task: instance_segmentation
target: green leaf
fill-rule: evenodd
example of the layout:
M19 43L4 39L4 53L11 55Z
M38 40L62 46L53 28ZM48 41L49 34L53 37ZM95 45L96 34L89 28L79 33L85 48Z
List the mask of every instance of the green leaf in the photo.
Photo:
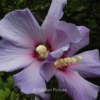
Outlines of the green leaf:
M11 93L10 89L8 88L6 88L5 92L5 96L6 98L9 97L9 96Z
M11 98L10 96L11 100L15 100L16 99L16 95L14 91L11 93Z
M1 76L0 79L0 90L3 86L3 82Z
M3 85L4 90L5 89L9 87L9 85L6 81Z
M14 84L13 79L13 77L11 76L7 78L7 80L8 84L13 85Z
M19 6L23 1L24 0L17 0L17 6Z
M98 26L98 25L95 19L92 19L90 23L91 27L93 28L97 28Z
M2 88L0 91L0 100L5 100L4 90Z
M78 6L80 7L76 8L76 11L80 11L79 12L87 8L85 7L82 5L83 6Z
M4 73L5 72L0 72L0 76L2 76Z

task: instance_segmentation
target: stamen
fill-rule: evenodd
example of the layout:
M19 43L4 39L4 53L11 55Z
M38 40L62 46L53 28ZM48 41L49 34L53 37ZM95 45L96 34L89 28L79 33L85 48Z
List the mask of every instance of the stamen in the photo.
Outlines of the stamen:
M40 58L46 58L48 56L48 52L46 47L43 45L39 45L36 49L36 51L40 54Z
M72 58L74 57L70 58L71 57L63 58L64 59L61 58L54 62L54 64L56 68L60 68L60 69L68 66L72 64L76 64L78 61L82 60L82 57L81 56L77 56L77 58Z
M56 67L57 68L61 68L61 63L57 60L58 61L54 62L54 64Z
M76 58L71 58L71 63L74 64L77 62Z
M78 61L82 60L82 56L77 56L77 61Z
M68 58L64 58L65 64L66 62L69 66L71 62L71 60L68 56Z

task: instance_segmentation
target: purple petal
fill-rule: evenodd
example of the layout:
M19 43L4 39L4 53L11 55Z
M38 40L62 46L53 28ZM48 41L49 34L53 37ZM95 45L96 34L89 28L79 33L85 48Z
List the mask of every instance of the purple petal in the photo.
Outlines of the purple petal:
M90 77L88 78L93 77L100 77L100 64L99 55L99 51L98 50L94 50L90 51L84 52L73 57L82 56L82 60L76 63L77 64L70 65L67 69L76 71L82 76L86 78Z
M3 40L1 40L0 43L0 71L4 71L9 72L19 69L27 67L34 61L34 59L31 54L33 53L33 50L32 49L20 48L15 46L7 41Z
M70 45L68 43L67 45L57 50L50 53L49 55L54 58L58 58L62 56L64 52L65 52L69 49ZM48 56L48 58L49 58L49 57Z
M54 51L58 49L67 45L70 41L69 42L68 37L66 33L65 33L61 30L55 28L53 32L54 32L52 35L52 37L49 42L50 42L53 52Z
M58 59L57 58L53 58L51 54L48 54L48 58L47 56L46 61L49 61L54 62Z
M79 31L76 26L77 25L75 25L71 23L67 23L63 21L58 21L55 26L57 28L55 29L62 30L64 34L65 32L68 38L69 42L74 43L76 43L80 41L82 37Z
M41 74L47 82L54 76L56 72L56 68L54 66L53 62L57 60L57 58L58 58L62 56L64 52L68 50L70 45L68 43L68 45L59 49L55 51L50 53L46 59L46 61L42 63L41 67L40 68L40 72Z
M88 36L90 31L91 30L84 26L77 26L77 27L81 34L83 36L87 35Z
M81 97L81 100L96 100L97 96L98 96L99 88L99 87L87 81L80 76L77 72L65 71L59 71L56 73L56 77L58 81L59 87L60 89L64 89L67 94L74 100L80 100Z
M35 95L35 100L50 100L50 94L46 93L44 94L38 94L36 97Z
M44 39L42 34L41 29L35 19L32 14L29 10L28 8L27 8L23 10L19 10L13 11L7 14L0 22L0 33L1 37L9 41L15 45L25 47L33 48L36 43L44 42L43 41Z
M54 76L56 72L56 68L54 66L53 62L49 61L46 61L42 63L40 67L40 73L44 78L47 82Z
M52 34L53 29L55 22L59 20L63 15L63 11L62 10L64 6L65 5L67 0L52 0L52 2L50 8L46 17L43 24L42 23L42 28L45 38L50 38Z
M89 44L89 34L90 30L84 26L79 26L77 27L80 32L82 36L82 40L79 42L71 45L69 52L68 51L67 56L73 56L76 52Z
M14 76L14 81L16 85L20 90L26 94L32 94L30 93L39 94L44 93L46 89L45 81L41 75L40 75L39 71L39 67L41 63L37 61L36 61L28 67L22 71L15 75Z

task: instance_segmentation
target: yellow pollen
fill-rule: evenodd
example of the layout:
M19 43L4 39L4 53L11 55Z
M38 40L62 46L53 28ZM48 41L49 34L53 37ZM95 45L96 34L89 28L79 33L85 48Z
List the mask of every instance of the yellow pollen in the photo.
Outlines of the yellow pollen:
M58 61L54 62L54 64L56 67L57 68L61 68L62 67L60 62L57 60Z
M71 58L71 63L74 64L77 62L76 58Z
M46 58L48 56L48 52L46 47L43 45L39 45L36 49L36 51L40 54L40 58Z
M78 61L82 60L82 56L77 56L77 61Z
M83 59L81 58L83 57L79 56L76 58L72 58L74 57L70 58L71 57L64 58L63 59L61 58L55 61L54 64L56 68L60 68L60 69L68 66L72 64L75 64L79 61Z
M69 64L71 62L71 58L68 57L67 60Z

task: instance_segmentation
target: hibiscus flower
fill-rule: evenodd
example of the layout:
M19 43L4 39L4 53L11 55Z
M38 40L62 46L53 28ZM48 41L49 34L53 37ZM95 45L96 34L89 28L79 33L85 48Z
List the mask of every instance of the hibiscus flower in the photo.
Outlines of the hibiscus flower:
M66 0L52 0L52 3L47 16L43 23L41 27L39 25L32 14L29 10L28 8L27 8L23 10L19 10L13 11L7 14L0 22L0 35L3 39L0 42L0 71L4 71L9 72L23 68L24 68L24 70L14 76L15 78L15 83L21 90L23 92L27 94L33 93L37 94L39 93L43 93L46 89L45 81L39 72L39 67L41 64L52 51L53 53L53 55L52 56L56 58L60 57L63 53L63 52L68 50L70 45L69 43L76 43L80 41L82 37L79 31L75 25L66 23L67 25L67 30L66 28L67 33L64 33L63 31L56 28L57 27L57 23L61 17L62 17L63 13L62 9L66 3ZM36 91L35 89L40 89L39 88L43 89L41 92L40 90ZM74 39L70 39L73 37L74 37ZM17 79L16 79L18 76L18 82Z
M69 52L53 62L54 61L49 59L49 58L41 64L40 71L41 74L47 82L51 79L51 77L55 76L58 82L58 85L61 90L65 90L66 93L74 100L96 100L100 87L91 83L84 79L85 78L89 78L100 77L100 67L99 52L98 50L94 50L88 51L75 55L72 56L73 53L76 53L71 49L70 48ZM78 47L77 49L79 49ZM74 46L75 48L75 45ZM73 46L72 47L73 49Z
M22 71L15 75L14 76L14 80L17 87L21 89L21 91L25 93L26 94L34 93L35 94L40 94L45 92L46 88L44 77L40 74L40 67L42 62L49 58L49 60L54 60L62 56L64 52L66 52L69 48L71 44L71 48L73 48L74 44L79 43L81 43L80 49L81 48L88 44L88 35L89 31L86 27L82 26L78 27L75 25L70 23L66 23L63 21L59 21L63 14L62 10L65 4L66 4L66 0L52 0L52 3L49 10L47 15L41 27L39 25L32 14L28 8L27 8L23 10L19 10L13 11L7 14L0 22L0 35L3 39L0 42L0 71L4 71L9 72L20 69L24 68ZM82 42L86 39L85 43ZM55 74L55 70L51 70L54 72Z
M74 100L96 100L100 87L91 83L84 79L85 78L89 78L100 77L100 67L99 52L98 50L94 50L88 51L78 54L75 55L76 52L85 46L89 43L89 36L88 38L89 29L83 26L79 26L76 28L78 28L80 32L83 37L81 41L78 43L71 44L71 45L68 51L63 54L61 58L55 59L51 57L52 53L50 54L49 55L45 61L41 64L40 69L40 73L44 78L47 82L54 76L55 76L58 82L59 89L66 90L65 92ZM63 24L60 24L63 22L58 22L61 23L56 25L64 28Z

